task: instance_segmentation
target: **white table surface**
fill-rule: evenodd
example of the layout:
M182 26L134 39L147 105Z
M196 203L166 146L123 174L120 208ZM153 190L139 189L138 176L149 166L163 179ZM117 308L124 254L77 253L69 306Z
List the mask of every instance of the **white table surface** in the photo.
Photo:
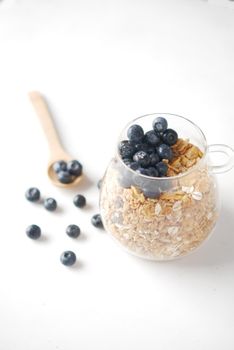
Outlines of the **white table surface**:
M166 263L153 263L130 256L116 246L107 234L92 227L90 217L98 211L98 192L96 184L113 154L118 134L123 126L134 117L153 112L169 112L186 116L194 121L204 130L209 143L224 143L234 146L234 2L226 0L219 1L179 0L143 1L125 0L101 1L41 0L1 0L0 5L0 119L1 166L0 295L0 350L94 350L140 350L204 350L234 349L234 171L218 176L223 206L218 224L212 237L197 253L178 261ZM33 89L39 90L47 96L65 147L84 164L86 179L76 192L54 188L46 177L48 148L37 119L27 98L27 92ZM57 213L46 212L42 206L29 203L24 198L24 192L30 186L38 186L44 196L54 196L60 205ZM59 261L60 253L66 249L74 250L79 258L76 268L65 268ZM43 231L43 240L34 242L26 237L24 228L33 223L40 225ZM82 228L82 236L76 240L69 239L64 232L69 223L77 223ZM72 199L77 191L87 196L88 207L81 211L73 206Z

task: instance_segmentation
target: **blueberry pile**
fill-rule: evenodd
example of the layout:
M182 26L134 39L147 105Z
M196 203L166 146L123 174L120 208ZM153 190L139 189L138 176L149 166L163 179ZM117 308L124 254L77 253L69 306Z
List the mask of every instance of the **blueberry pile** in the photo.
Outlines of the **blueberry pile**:
M68 162L66 162L62 160L58 161L53 164L53 169L56 174L59 181L60 182L64 184L69 184L75 181L76 178L82 175L82 172L83 168L81 163L77 160L72 160Z
M178 141L178 135L175 130L168 128L168 124L166 119L162 117L157 117L152 124L152 130L148 130L145 134L143 128L139 125L135 124L129 127L127 131L128 140L121 141L119 145L119 153L124 163L131 169L139 174L151 177L165 177L167 173L168 167L167 162L172 160L173 156L172 146Z

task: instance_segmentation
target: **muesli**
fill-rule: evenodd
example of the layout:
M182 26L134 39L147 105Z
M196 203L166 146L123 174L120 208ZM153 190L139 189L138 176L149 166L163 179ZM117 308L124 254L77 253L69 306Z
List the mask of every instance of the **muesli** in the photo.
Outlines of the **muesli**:
M123 166L118 159L113 160L113 166L109 167L105 176L100 204L102 217L105 228L129 251L145 258L161 260L166 260L187 255L200 245L209 235L217 220L218 210L216 206L216 184L214 179L209 173L207 168L202 162L197 164L202 158L203 154L200 149L187 140L179 139L172 147L174 155L172 161L167 161L168 167L167 174L168 178L165 177L165 183L170 183L154 198L150 198L145 195L141 187L136 185L132 182L129 187L123 186L119 180L119 175ZM186 176L174 177L187 171ZM193 172L188 171L194 166Z

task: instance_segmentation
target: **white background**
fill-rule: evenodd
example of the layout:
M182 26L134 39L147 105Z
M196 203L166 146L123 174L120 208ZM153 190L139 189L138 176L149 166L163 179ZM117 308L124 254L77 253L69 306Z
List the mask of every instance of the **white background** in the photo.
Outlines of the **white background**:
M204 130L209 143L226 143L233 147L234 111L233 99L234 87L234 2L226 0L214 1L186 0L114 0L110 1L70 0L1 0L0 5L0 121L1 168L0 259L0 350L76 350L137 350L141 349L180 350L234 350L234 182L233 172L218 176L223 207L220 218L212 239L196 253L184 259L167 263L155 263L138 259L126 254L105 233L92 227L90 217L98 211L98 192L96 184L113 154L119 132L128 121L143 114L155 112L169 112L189 117ZM75 192L53 188L46 176L46 166L49 155L47 145L37 119L27 97L27 92L33 88L43 92L49 100L64 146L84 164L86 179ZM54 196L60 205L57 213L46 212L41 205L34 205L24 200L24 192L30 186L38 186L44 196ZM65 268L59 261L60 253L66 249L75 250L79 262L75 268ZM43 240L33 242L26 237L24 228L33 223L40 225L43 231ZM69 223L79 224L83 235L77 240L68 239L64 231ZM86 194L88 207L81 211L73 206L72 199L77 192Z

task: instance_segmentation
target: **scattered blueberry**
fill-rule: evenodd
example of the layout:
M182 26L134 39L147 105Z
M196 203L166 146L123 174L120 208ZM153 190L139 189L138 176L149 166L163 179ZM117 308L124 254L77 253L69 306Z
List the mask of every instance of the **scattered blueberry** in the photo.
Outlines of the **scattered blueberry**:
M163 162L158 162L160 163L156 164L156 168L158 171L160 177L162 177L166 176L168 170L168 166L167 164Z
M75 264L76 260L76 256L74 252L70 251L65 251L61 254L60 259L61 263L66 266L71 266Z
M153 128L155 132L160 132L158 133L164 132L167 128L168 124L166 119L162 117L157 117L153 122Z
M160 160L160 159L157 153L152 153L149 155L150 159L150 164L151 166L155 166Z
M38 239L41 235L41 231L40 227L34 224L29 226L28 226L26 230L26 233L29 238L34 239Z
M35 202L39 200L40 198L40 191L36 188L32 187L34 188L30 188L26 191L25 195L26 199L32 202Z
M143 151L139 151L135 153L133 157L133 160L139 164L140 166L145 167L149 166L150 162L150 158L148 154L145 152Z
M81 208L85 206L86 204L86 199L83 195L79 194L78 194L74 197L73 202L76 207L77 207Z
M67 171L61 171L57 174L58 178L58 179L61 183L66 184L72 183L74 181L74 177Z
M98 228L103 228L103 223L101 217L101 215L100 214L96 214L91 218L91 222L93 225L94 226Z
M125 140L123 141L121 141L119 147L119 151L122 158L131 158L135 152L135 145L130 143L129 141Z
M171 149L168 145L164 144L162 144L157 148L157 152L160 158L162 159L166 159L170 161L173 157L173 153Z
M77 225L71 224L73 225L69 225L66 229L66 232L69 237L76 238L80 235L80 229Z
M57 203L55 199L51 198L46 198L48 199L45 199L44 203L44 207L49 211L55 211L57 207Z
M144 135L144 132L142 127L138 125L135 124L135 125L130 126L127 132L127 135L130 141L133 142L139 142L143 139Z
M67 169L67 163L65 161L61 160L59 161L58 161L53 164L53 168L55 172L55 173L59 173L61 171L66 171Z
M151 130L145 133L145 141L149 144L155 146L159 145L161 141L160 136L153 130Z
M163 133L162 138L163 142L170 146L174 145L177 141L178 139L178 135L176 131L172 129L168 129Z
M82 173L82 164L77 160L72 160L67 163L67 169L70 174L75 176L77 177L81 175Z

